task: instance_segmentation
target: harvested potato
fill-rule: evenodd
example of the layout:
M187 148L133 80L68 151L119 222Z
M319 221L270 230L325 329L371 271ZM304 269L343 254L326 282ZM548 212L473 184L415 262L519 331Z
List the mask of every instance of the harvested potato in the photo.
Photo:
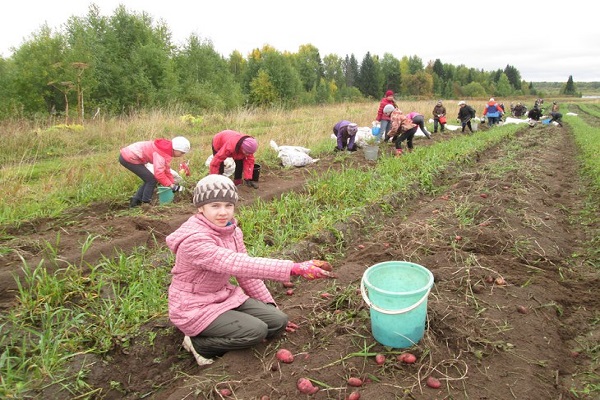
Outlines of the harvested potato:
M441 382L436 378L432 376L430 376L427 378L426 385L431 388L437 389L441 387Z
M359 387L363 385L363 383L362 379L356 377L352 377L347 380L348 385L354 387Z
M397 360L404 363L411 364L415 363L417 359L416 356L411 353L403 353L397 357Z
M310 380L306 378L299 378L297 382L297 387L300 392L306 394L312 394L316 393L319 389L318 387L314 386Z
M284 349L279 349L276 354L276 358L280 361L284 363L291 363L294 361L294 357L290 350Z

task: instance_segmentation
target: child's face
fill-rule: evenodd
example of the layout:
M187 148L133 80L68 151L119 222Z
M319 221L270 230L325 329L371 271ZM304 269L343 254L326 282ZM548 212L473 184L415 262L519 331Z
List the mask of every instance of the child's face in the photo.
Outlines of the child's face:
M225 227L233 218L235 209L235 205L230 202L214 202L199 206L198 211L204 215L209 221L216 225L220 227Z

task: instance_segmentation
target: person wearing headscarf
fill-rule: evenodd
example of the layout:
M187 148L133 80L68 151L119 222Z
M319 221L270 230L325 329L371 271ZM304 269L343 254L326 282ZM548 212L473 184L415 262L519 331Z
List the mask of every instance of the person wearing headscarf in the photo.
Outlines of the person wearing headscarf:
M440 131L444 133L446 122L446 109L443 105L442 100L438 100L432 111L434 123L433 128L433 133L438 133L438 124L440 127Z
M225 167L225 159L232 158L235 163L235 168L233 181L236 185L240 185L244 182L248 186L258 190L258 184L253 181L254 168L255 160L254 156L258 147L258 143L254 137L232 130L225 130L218 133L213 137L212 145L213 158L210 163L209 168L209 174L223 174Z
M342 151L347 150L353 152L357 150L355 142L356 134L358 132L358 128L357 124L346 120L342 120L333 126L333 131L337 140L335 151Z

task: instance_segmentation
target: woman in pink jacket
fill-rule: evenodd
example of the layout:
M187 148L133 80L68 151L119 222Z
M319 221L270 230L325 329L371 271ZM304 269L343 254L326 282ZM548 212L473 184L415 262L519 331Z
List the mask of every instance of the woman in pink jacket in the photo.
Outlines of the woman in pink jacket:
M166 139L158 139L150 141L145 141L137 142L125 147L120 150L119 162L126 168L138 176L143 182L135 194L130 200L130 207L136 207L142 204L148 204L151 202L157 182L166 187L170 187L175 192L183 189L176 183L171 171L170 164L173 157L180 157L190 151L190 142L181 135L170 140ZM153 165L153 173L146 167L147 162Z
M237 188L231 179L219 174L211 174L200 180L194 190L193 201L199 212L191 217L166 238L167 245L175 254L175 264L171 271L172 277L168 295L169 318L176 327L184 333L183 347L194 355L199 366L213 363L212 359L232 350L249 348L283 331L288 324L288 316L278 308L263 280L289 281L292 274L309 279L332 277L329 271L332 267L325 261L313 260L297 263L287 260L252 257L248 255L243 239L243 234L234 217L235 205L238 199ZM238 285L230 283L233 276Z
M235 161L234 182L237 185L242 184L242 176L247 186L257 189L258 187L257 183L252 180L253 176L255 159L254 154L257 150L258 144L255 138L232 130L224 130L215 135L212 141L213 158L208 169L210 174L223 174L224 170L224 161L230 157Z

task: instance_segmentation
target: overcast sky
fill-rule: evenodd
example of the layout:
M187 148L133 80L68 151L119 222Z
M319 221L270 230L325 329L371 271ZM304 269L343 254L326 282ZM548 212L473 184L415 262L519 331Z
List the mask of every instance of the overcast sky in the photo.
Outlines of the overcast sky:
M0 17L0 54L7 59L11 54L10 47L18 48L45 24L59 31L71 16L85 17L92 2L98 6L102 15L111 16L118 5L123 4L130 13L148 13L156 23L162 19L172 31L174 44L181 46L192 33L212 42L215 50L227 58L234 49L246 56L252 49L268 44L280 51L297 52L300 45L311 44L318 49L321 57L334 53L342 58L353 53L360 64L366 52L381 56L387 52L400 59L404 56L419 56L425 65L431 60L439 59L445 63L492 71L511 65L519 71L523 80L530 82L566 82L571 75L575 82L600 81L600 31L597 14L580 0L561 2L511 1L487 2L467 0L451 1L445 0L405 1L305 0L296 2L249 0L196 0L165 0L159 1L137 0L10 0L10 6L4 5Z

